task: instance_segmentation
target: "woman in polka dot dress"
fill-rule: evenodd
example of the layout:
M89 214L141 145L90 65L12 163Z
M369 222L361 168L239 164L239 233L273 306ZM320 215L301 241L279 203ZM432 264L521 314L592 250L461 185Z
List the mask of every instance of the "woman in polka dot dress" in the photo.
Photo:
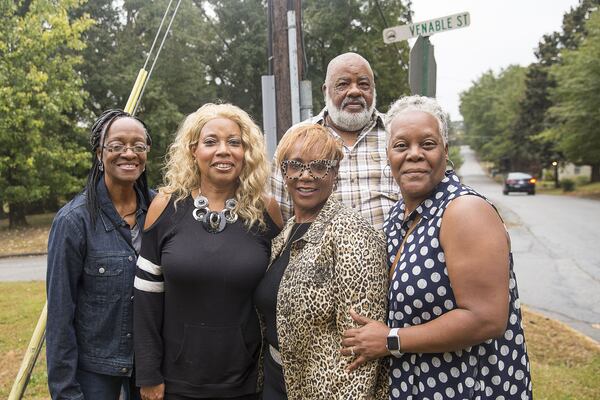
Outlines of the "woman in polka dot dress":
M416 96L399 99L388 112L386 123L390 137L388 141L388 155L391 171L399 185L403 199L393 207L384 226L388 244L388 260L390 267L389 312L387 325L350 312L360 327L346 330L341 354L355 358L349 369L354 370L367 360L390 355L390 399L532 399L529 362L521 321L520 307L508 235L495 209L484 197L461 183L453 171L446 171L447 157L447 122L445 114L434 99Z

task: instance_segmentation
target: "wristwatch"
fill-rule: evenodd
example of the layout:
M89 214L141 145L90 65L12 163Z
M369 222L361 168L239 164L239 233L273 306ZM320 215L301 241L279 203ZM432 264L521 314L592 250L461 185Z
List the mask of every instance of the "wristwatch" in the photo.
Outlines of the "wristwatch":
M398 336L398 332L399 328L391 328L387 337L387 341L386 348L394 357L398 357L402 356L401 349L400 337Z

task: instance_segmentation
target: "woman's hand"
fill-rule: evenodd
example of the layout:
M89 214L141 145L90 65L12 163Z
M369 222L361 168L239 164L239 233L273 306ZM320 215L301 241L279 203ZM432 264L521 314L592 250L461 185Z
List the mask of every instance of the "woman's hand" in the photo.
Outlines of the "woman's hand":
M142 400L163 400L164 396L164 383L154 386L143 386L140 388L140 392Z
M350 314L354 321L358 323L361 327L345 330L342 342L343 347L340 351L343 356L354 356L355 358L352 363L348 366L347 371L350 372L356 369L366 362L389 355L386 345L390 328L383 323L360 315L351 309Z

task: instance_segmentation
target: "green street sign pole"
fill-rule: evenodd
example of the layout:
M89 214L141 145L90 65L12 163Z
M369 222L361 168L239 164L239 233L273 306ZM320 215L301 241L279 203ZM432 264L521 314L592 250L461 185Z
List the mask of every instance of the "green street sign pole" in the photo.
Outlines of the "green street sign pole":
M434 47L430 42L428 37L419 36L410 52L409 63L409 82L412 94L417 94L430 97L435 97L436 93L436 65L434 53Z
M429 37L423 37L423 51L422 55L423 57L422 70L423 68L422 75L422 83L421 85L422 89L422 93L428 96L429 90L429 53L431 45ZM436 96L435 95L430 97Z

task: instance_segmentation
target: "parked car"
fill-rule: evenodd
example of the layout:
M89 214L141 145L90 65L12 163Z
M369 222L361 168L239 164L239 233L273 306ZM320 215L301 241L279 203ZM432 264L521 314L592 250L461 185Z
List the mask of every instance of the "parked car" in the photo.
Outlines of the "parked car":
M536 178L528 174L520 172L512 172L507 175L504 183L503 194L507 195L511 192L525 192L529 195L534 195L535 193Z

